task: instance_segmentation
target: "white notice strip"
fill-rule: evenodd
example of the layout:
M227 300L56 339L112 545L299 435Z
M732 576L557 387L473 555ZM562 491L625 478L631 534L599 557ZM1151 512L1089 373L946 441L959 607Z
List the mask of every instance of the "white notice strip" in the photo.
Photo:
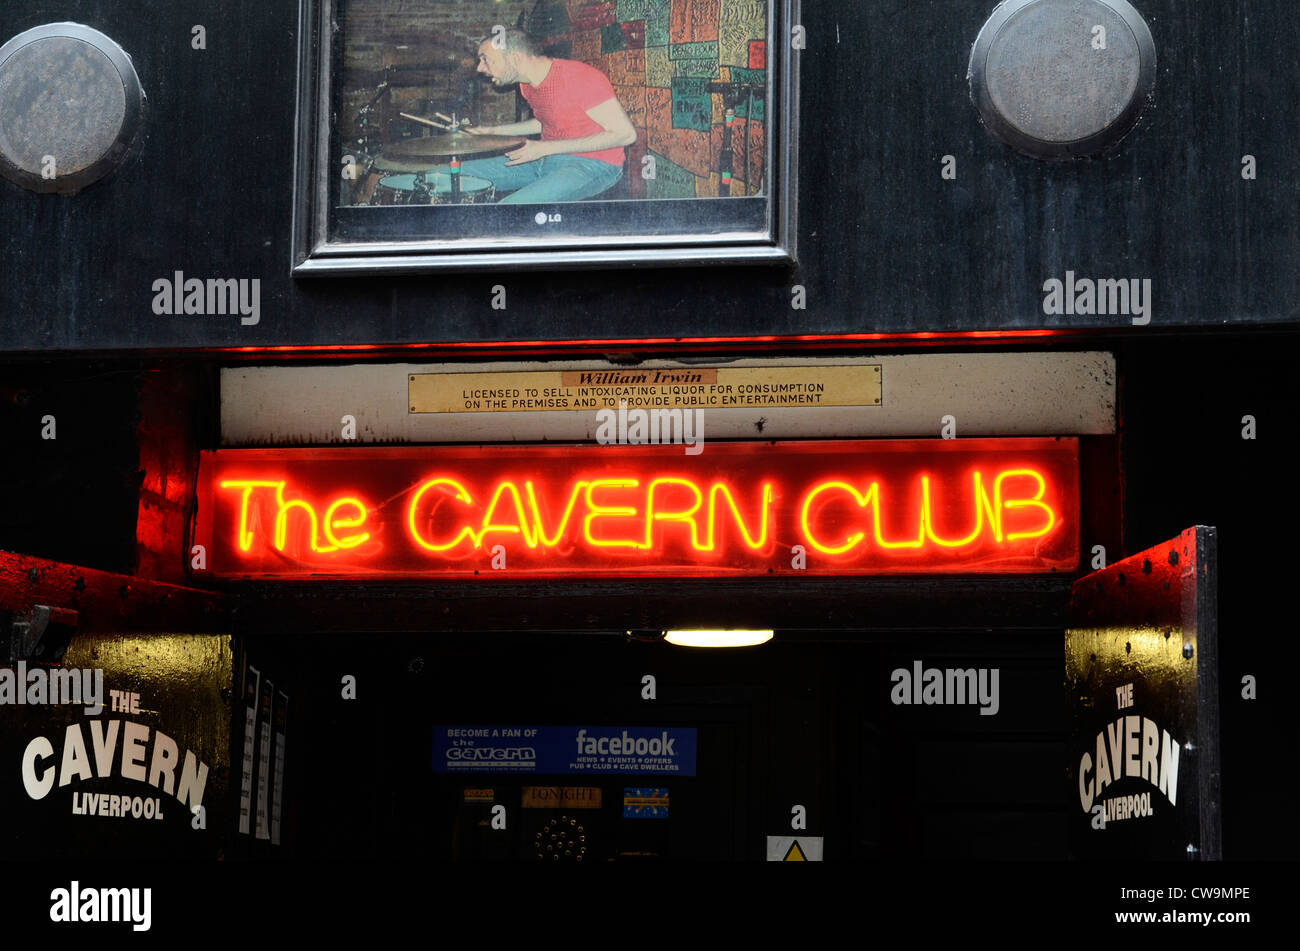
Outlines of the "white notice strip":
M274 845L280 845L280 824L282 808L285 747L286 743L287 695L281 692L277 703L276 716L274 787L272 796L271 831L271 840Z
M257 669L248 665L248 670L245 700L246 704L243 751L241 773L239 829L240 834L250 834L250 820L255 728L260 675Z
M272 727L271 709L274 692L273 684L268 680L263 691L260 706L261 713L258 718L259 736L259 756L256 809L255 838L270 839L269 822L268 793L271 782L269 777Z

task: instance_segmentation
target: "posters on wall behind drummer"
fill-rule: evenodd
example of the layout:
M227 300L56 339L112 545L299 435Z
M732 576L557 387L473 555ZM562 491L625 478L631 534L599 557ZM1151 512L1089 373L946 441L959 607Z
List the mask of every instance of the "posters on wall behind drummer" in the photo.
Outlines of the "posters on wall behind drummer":
M330 157L315 166L314 240L298 262L336 247L354 253L368 245L425 241L425 252L526 251L541 248L655 244L661 253L678 243L772 247L781 243L773 182L790 185L778 166L792 144L784 57L772 38L786 34L791 0L382 0L303 0L329 29L316 33L303 82L318 95L313 122L304 123L299 152ZM607 176L581 197L538 197L502 168L521 148L517 128L495 136L468 135L464 127L510 127L534 118L512 71L494 81L480 70L479 49L508 30L522 30L546 59L581 63L607 80L627 144L604 152Z

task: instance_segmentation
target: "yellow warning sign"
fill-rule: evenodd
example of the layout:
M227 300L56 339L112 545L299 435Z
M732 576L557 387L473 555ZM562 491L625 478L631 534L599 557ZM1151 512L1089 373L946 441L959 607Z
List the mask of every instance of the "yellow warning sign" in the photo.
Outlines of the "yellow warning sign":
M800 835L798 836L767 836L767 860L773 862L823 862L823 837Z

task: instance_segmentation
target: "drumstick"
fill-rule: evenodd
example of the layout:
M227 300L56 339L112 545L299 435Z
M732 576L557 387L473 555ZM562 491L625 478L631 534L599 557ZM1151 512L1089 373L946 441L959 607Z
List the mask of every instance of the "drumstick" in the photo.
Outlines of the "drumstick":
M452 118L440 112L435 111L435 115L446 122L453 122Z
M449 131L453 131L450 127L429 119L401 112L400 115L411 120L427 125Z
M401 116L420 123L448 131L455 131L450 127L432 120L401 112Z

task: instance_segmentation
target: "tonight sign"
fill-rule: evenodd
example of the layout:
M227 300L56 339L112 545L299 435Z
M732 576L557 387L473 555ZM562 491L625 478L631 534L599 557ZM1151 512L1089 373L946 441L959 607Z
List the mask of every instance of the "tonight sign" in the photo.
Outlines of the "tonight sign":
M231 578L338 578L678 576L915 574L920 573L1027 573L1074 570L1079 559L1078 443L1072 439L905 440L710 444L696 457L648 446L223 450L201 454L195 536L210 573Z

